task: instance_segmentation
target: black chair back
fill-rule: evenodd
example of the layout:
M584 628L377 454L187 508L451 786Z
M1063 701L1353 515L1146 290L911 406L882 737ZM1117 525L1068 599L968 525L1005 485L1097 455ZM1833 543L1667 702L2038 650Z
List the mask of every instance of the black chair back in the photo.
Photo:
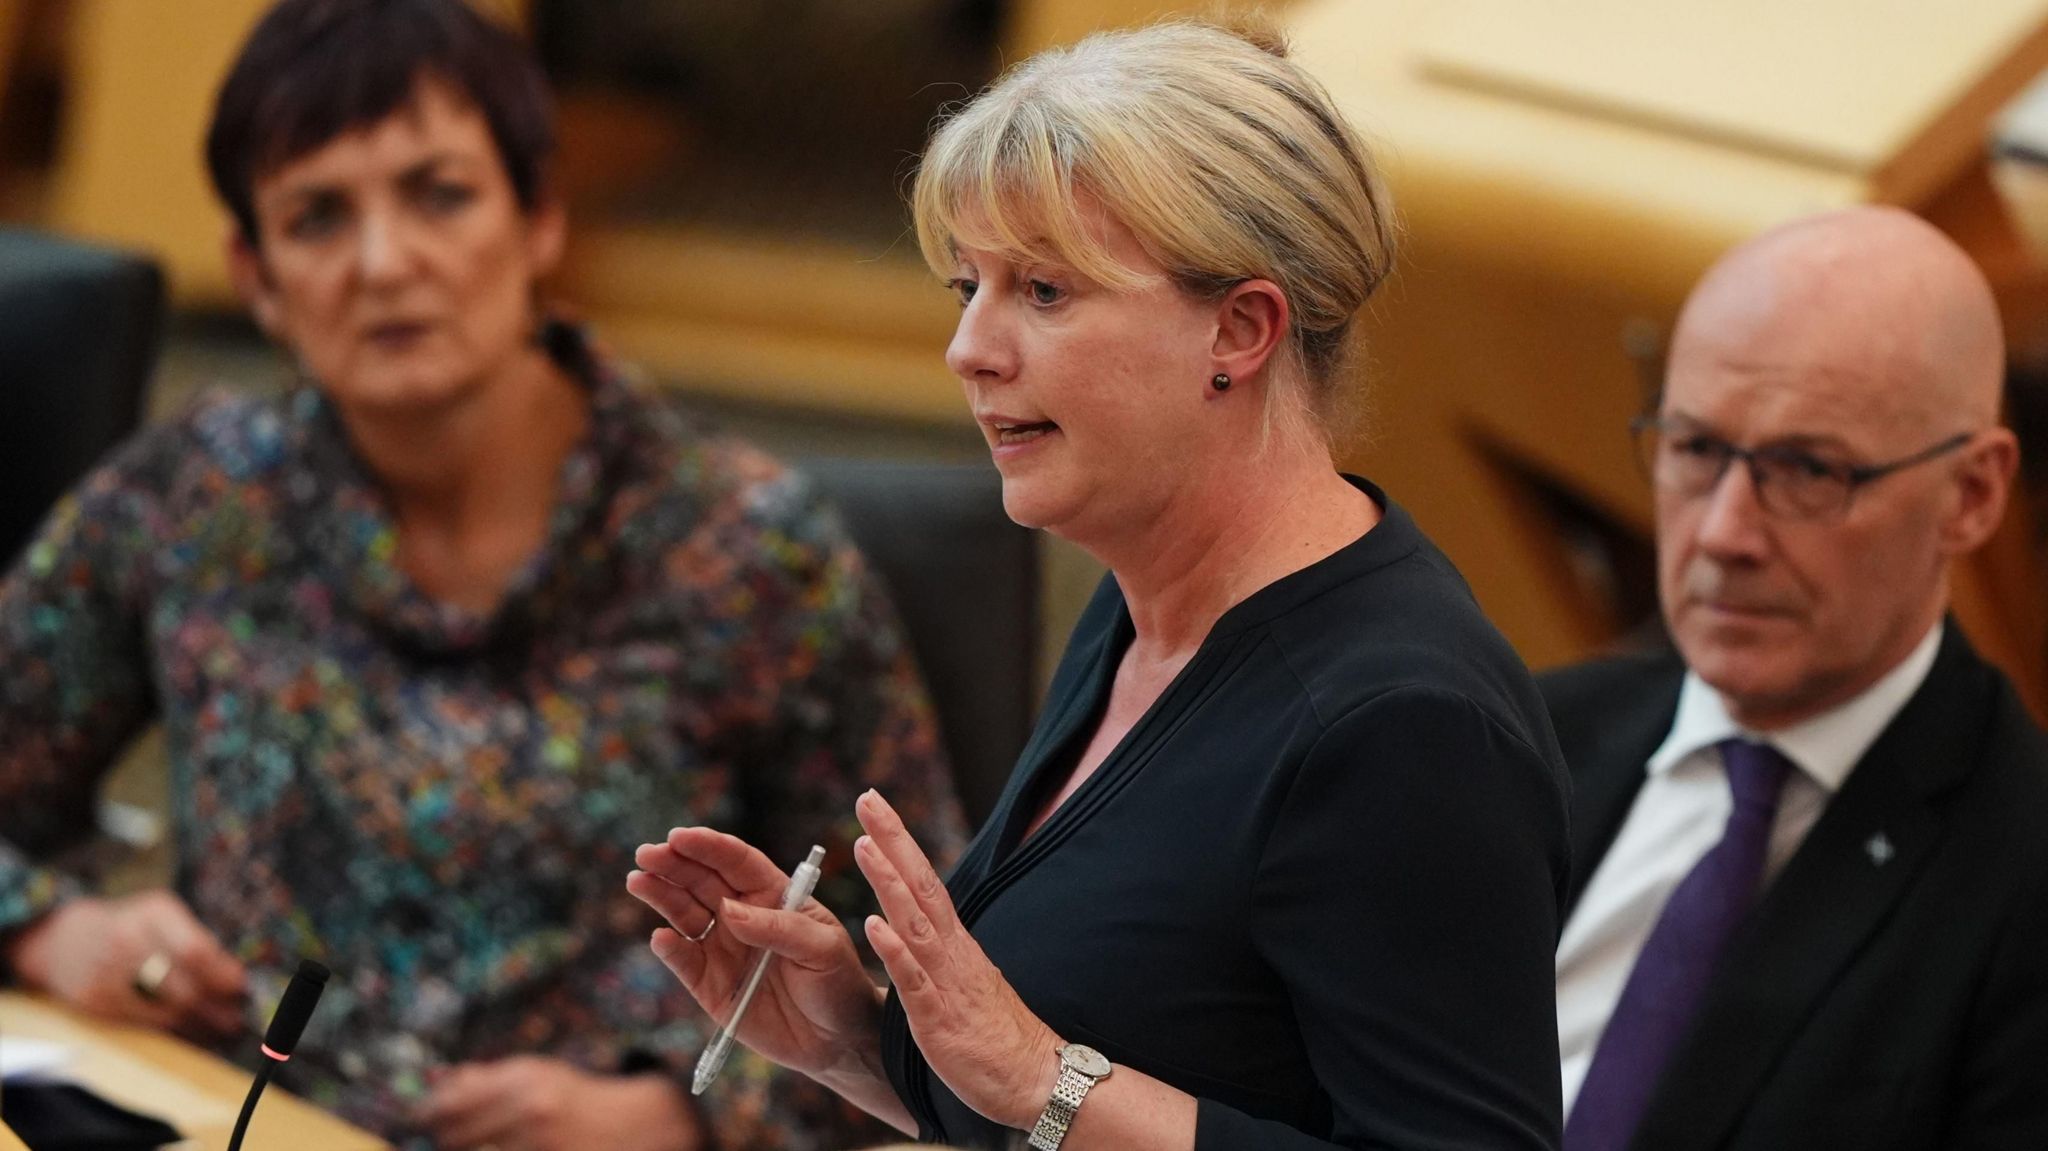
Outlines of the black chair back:
M10 566L56 500L140 424L146 387L160 349L164 304L164 281L155 264L144 258L34 233L0 229L0 563Z
M930 690L962 801L971 823L977 828L990 812L1030 734L1036 707L1039 634L1039 557L1035 534L1011 521L1002 509L1000 477L988 466L837 459L796 460L840 512L852 536L888 588Z

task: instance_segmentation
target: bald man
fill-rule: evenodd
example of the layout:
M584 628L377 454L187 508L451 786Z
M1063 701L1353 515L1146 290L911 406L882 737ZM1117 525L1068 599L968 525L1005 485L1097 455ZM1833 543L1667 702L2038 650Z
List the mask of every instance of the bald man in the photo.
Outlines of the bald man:
M1993 535L2018 464L2016 438L1998 423L2004 349L1992 295L1975 266L1938 231L1904 212L1862 207L1798 221L1741 246L1712 268L1686 303L1674 335L1660 410L1638 423L1644 466L1655 492L1660 601L1677 653L1602 662L1553 673L1542 682L1574 780L1575 881L1556 963L1567 1151L2048 1148L2048 740L1947 616L1949 564Z

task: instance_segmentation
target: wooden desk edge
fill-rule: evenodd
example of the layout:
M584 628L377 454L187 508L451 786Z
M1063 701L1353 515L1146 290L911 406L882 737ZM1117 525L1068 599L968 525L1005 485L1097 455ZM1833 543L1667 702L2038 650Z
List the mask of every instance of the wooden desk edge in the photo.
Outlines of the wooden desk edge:
M0 1029L4 1029L10 1012L39 1012L57 1016L98 1042L167 1074L195 1092L223 1102L231 1110L238 1110L251 1079L250 1073L212 1053L193 1046L169 1035L94 1019L33 995L11 990L0 990ZM274 1085L267 1089L252 1130L266 1126L274 1140L282 1129L312 1136L317 1142L301 1143L328 1151L391 1151L383 1141ZM185 1131L189 1141L205 1146L207 1132ZM0 1151L14 1151L3 1142Z

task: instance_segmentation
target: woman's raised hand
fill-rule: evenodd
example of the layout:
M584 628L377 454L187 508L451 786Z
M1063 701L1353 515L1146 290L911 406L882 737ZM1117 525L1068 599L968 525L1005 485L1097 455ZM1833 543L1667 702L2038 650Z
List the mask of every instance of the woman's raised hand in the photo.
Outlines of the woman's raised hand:
M654 931L651 948L720 1025L728 1019L761 947L782 958L772 964L738 1032L741 1043L776 1062L826 1082L844 1076L873 1076L878 1058L881 993L863 968L851 937L832 913L814 898L792 912L778 910L789 877L763 854L737 838L702 826L671 830L665 843L640 845L627 884L629 892L654 909L672 926Z
M990 1120L1018 1129L1030 1129L1045 1106L1057 1077L1058 1038L1023 1002L959 920L948 890L895 811L872 789L857 800L856 811L866 833L855 845L856 861L874 889L886 918L872 915L866 923L866 934L888 970L920 1051L931 1068L962 1102Z

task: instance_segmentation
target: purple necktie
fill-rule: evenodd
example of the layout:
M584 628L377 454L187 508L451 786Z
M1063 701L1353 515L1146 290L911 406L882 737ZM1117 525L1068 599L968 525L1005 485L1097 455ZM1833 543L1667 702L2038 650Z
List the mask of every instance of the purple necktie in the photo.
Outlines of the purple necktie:
M1642 949L1599 1042L1565 1129L1564 1151L1624 1151L1637 1128L1669 1059L1686 1033L1701 1002L1720 953L1757 895L1782 787L1792 768L1788 760L1770 746L1733 738L1719 744L1734 802L1722 838L1676 887Z

